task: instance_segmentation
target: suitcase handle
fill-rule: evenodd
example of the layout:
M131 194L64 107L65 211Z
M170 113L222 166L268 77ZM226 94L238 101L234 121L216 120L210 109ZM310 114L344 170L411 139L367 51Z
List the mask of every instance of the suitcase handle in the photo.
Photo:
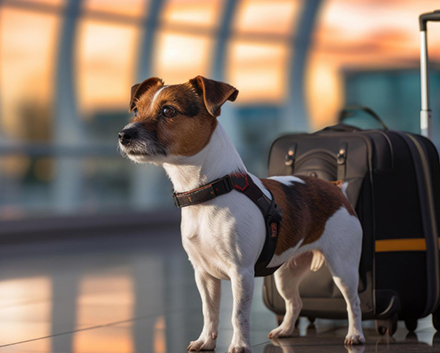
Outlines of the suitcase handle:
M331 132L335 131L340 132L354 132L361 131L363 130L357 127L341 123L338 123L338 124L331 126L325 127L324 129L316 131L314 134L318 134L322 132L330 131Z
M428 64L427 33L427 21L440 21L440 9L429 13L424 13L419 16L420 38L420 62L421 84L421 100L420 123L421 135L427 137L432 140L432 113L430 108L429 95L429 71Z
M440 21L440 10L435 10L435 11L428 13L424 13L419 16L419 23L420 31L426 31L427 29L427 22L430 21Z
M354 111L362 111L366 113L377 121L382 126L385 131L389 130L388 128L382 120L377 113L376 113L370 108L364 106L356 105L354 106L348 106L344 108L340 111L339 116L338 123L342 123L345 118L353 114Z

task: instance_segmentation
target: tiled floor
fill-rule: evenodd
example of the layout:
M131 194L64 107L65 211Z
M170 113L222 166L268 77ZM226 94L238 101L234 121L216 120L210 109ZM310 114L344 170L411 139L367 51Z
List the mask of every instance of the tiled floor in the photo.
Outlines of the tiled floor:
M0 250L0 351L9 352L74 353L171 353L184 352L190 340L197 338L202 325L201 304L194 281L192 269L182 248L178 231L154 231L146 229L136 234L129 233L106 237L101 236L15 245L1 245ZM342 341L346 333L346 323L317 320L316 326L309 326L307 319L301 319L299 329L293 338L270 341L266 335L276 325L274 315L263 306L261 291L262 281L257 279L252 312L252 326L251 339L254 353L349 352L440 352L440 338L436 337L428 319L419 321L419 330L410 335L402 325L393 339L376 335L371 322L365 322L367 341L365 347L345 348ZM231 310L231 295L229 282L224 282L222 290L221 322L216 352L226 352L232 336L230 320Z

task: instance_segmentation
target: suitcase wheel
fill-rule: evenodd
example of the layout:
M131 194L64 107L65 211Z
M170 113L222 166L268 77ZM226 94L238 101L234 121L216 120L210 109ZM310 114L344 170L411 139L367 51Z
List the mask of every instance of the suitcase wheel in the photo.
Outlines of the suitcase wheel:
M418 323L417 319L408 319L406 320L405 321L405 325L408 331L410 332L414 332L417 328Z
M376 320L376 332L380 335L385 335L387 334L392 337L397 330L398 320L397 314L389 319L385 320Z

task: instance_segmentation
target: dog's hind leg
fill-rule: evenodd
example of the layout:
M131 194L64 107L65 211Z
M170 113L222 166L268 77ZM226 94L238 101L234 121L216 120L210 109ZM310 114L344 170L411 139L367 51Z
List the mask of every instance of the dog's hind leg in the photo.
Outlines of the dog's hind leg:
M299 284L306 273L310 270L313 256L312 252L309 252L288 261L275 272L274 276L276 287L281 296L285 300L286 308L286 313L280 326L274 329L269 333L268 337L272 339L278 337L287 337L293 334L295 327L295 323L299 315L302 308L302 302L299 293Z
M202 272L195 268L195 274L196 282L202 301L202 308L204 320L204 326L199 338L195 341L191 341L187 349L189 351L213 350L215 348L219 321L219 313L221 293L221 281L205 272Z
M349 329L345 341L345 345L360 344L365 342L362 327L362 317L358 293L359 271L359 265L361 253L362 235L362 230L359 221L355 217L343 212L338 217L345 217L344 221L335 217L333 226L328 227L330 232L338 232L327 238L328 241L324 251L324 255L326 259L326 263L331 273L335 283L341 292L347 304L347 309L349 325ZM340 224L346 224L342 230ZM348 220L347 221L347 217L352 217Z
M358 294L358 268L345 265L337 264L331 261L327 261L328 266L332 274L335 283L341 292L347 304L347 309L349 325L348 333L345 340L345 344L349 345L354 344L360 344L365 342L365 340L362 329L362 316L360 306L360 302Z

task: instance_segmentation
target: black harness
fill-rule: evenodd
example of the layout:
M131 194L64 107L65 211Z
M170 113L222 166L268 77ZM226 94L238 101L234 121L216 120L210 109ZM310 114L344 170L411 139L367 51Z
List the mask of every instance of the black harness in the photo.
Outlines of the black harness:
M277 205L272 194L272 200L265 196L261 189L256 185L248 174L236 173L227 175L208 184L186 192L180 193L173 193L174 202L176 206L180 208L199 204L215 198L216 197L228 193L234 189L242 193L252 200L258 207L262 213L266 227L266 239L261 253L255 265L255 276L267 276L273 274L279 267L270 268L266 268L275 253L282 216L282 211Z

